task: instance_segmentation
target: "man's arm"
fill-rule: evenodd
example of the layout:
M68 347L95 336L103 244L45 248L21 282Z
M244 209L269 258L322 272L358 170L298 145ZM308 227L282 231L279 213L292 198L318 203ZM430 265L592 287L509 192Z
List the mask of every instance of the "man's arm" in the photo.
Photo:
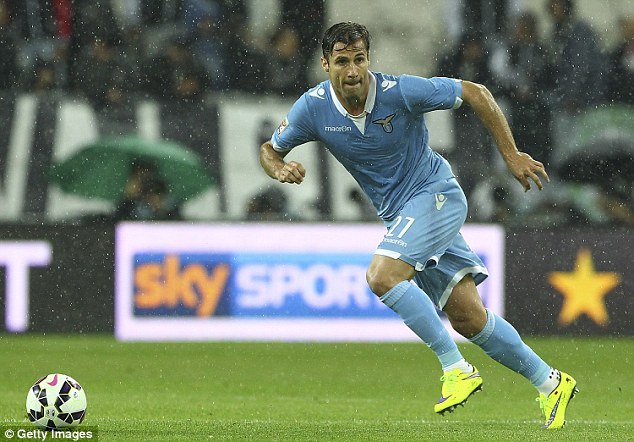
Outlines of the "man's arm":
M271 177L283 183L290 183L301 184L305 176L305 170L302 164L294 161L286 162L284 160L286 153L280 153L274 150L272 143L270 141L266 141L260 148L260 163L265 172Z
M543 185L538 173L548 182L549 178L542 163L533 159L528 154L518 151L511 131L506 119L491 93L485 86L467 81L462 81L462 99L470 105L493 137L499 151L510 170L527 192L531 188L529 177L542 191Z

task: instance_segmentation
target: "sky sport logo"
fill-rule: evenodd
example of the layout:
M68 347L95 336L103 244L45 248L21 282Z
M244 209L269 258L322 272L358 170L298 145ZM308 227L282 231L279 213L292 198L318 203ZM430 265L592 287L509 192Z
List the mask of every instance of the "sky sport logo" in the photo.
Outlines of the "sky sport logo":
M51 440L66 441L73 441L75 442L83 440L98 441L98 432L96 428L92 427L82 427L82 429L73 428L54 430L47 430L36 428L32 426L26 426L22 427L17 425L13 426L0 426L0 441L15 441L26 440L47 441Z

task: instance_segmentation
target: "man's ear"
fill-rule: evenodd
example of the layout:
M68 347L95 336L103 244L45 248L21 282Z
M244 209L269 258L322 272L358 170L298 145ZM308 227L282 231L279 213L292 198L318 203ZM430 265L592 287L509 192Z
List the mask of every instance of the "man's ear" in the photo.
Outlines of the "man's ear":
M321 60L322 68L323 68L325 72L329 72L329 64L327 59L326 58L322 56L320 59Z

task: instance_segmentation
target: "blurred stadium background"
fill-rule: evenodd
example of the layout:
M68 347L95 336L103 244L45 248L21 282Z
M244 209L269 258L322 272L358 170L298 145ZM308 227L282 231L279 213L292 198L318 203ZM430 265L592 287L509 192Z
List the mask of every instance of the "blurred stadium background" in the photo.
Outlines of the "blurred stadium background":
M141 2L0 2L6 51L14 55L13 83L5 83L0 102L0 219L3 223L0 247L4 328L10 331L114 331L115 297L130 318L175 317L270 317L280 321L321 318L384 319L363 283L363 268L383 229L354 182L320 145L314 142L292 154L308 168L308 178L302 186L285 186L268 179L258 166L258 146L272 133L299 92L323 78L318 70L319 42L315 39L329 23L348 19L366 23L374 36L371 56L373 69L430 76L449 68L444 74L469 78L483 74L517 128L532 144L523 147L545 161L553 179L545 192L521 194L491 150L490 142L471 127L468 113L433 112L428 117L433 146L451 158L472 199L468 229L487 239L481 249L497 279L484 288L497 308L516 322L520 331L536 334L631 334L632 281L629 255L632 245L632 91L615 89L614 82L632 77L632 54L631 3L613 0L608 9L593 1L577 1L571 18L587 31L585 46L595 45L603 69L570 79L583 100L568 104L566 95L547 79L559 75L567 52L559 46L549 1L453 1L365 2L353 14L342 1L228 1L196 0ZM107 137L131 136L150 141L170 140L197 156L213 184L175 201L177 182L164 183L156 175L146 183L123 182L110 200L69 189L52 168ZM513 60L518 17L534 17L533 37L544 56L538 64L544 70L532 80L508 69ZM524 106L544 106L548 120L531 120L513 105L520 101L518 79L529 81L537 98ZM157 283L162 274L185 274L190 267L208 278L174 294ZM348 289L348 301L329 301L331 286ZM85 159L86 174L104 174L100 161ZM133 166L123 162L119 170L105 170L105 174L130 174ZM278 245L292 234L298 246L286 250ZM168 223L166 233L154 234L154 223ZM588 81L601 93L599 98L587 93ZM625 53L622 65L613 65L616 53ZM137 250L127 238L127 232L140 241ZM271 292L269 301L257 298L261 290ZM464 49L479 41L481 51ZM576 71L590 70L589 64L574 66ZM50 66L52 79L38 70ZM141 221L140 228L120 226ZM468 146L460 137L460 133L469 134ZM288 39L277 34L294 29ZM204 292L210 283L218 293ZM74 307L62 310L60 300ZM290 47L290 59L280 55Z

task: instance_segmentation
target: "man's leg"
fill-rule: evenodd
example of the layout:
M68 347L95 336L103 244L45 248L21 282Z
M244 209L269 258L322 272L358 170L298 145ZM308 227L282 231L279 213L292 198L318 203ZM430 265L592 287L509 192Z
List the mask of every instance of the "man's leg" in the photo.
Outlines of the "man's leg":
M475 283L471 276L467 276L455 286L443 310L447 315L455 330L483 349L487 355L503 365L527 378L539 391L541 404L545 414L547 428L558 428L563 426L565 412L568 402L576 391L576 382L572 377L549 366L523 341L514 327L504 319L485 309L478 294Z
M463 280L456 285L443 310L447 315L454 329L459 333L483 349L490 357L525 377L537 387L548 379L551 369L532 349L525 344L513 326L503 319L492 312L484 308L472 277L467 275ZM559 380L553 380L550 390L554 389Z
M414 276L415 272L412 266L402 261L380 255L375 255L368 271L367 277L370 288L380 298L383 303L397 313L411 330L426 344L432 349L438 358L445 373L443 377L444 384L441 398L434 411L441 413L452 411L458 404L464 404L470 395L481 388L482 381L477 370L465 361L455 343L443 325L430 298L418 287L410 283L410 279Z

